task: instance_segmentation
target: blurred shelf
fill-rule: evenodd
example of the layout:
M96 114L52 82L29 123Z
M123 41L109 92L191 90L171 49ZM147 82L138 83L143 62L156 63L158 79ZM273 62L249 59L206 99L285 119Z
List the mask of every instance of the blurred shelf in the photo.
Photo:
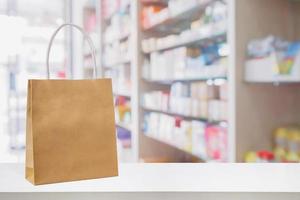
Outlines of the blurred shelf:
M212 41L210 40L217 41L215 40L221 41L225 41L226 39L226 32L223 32L208 36L203 36L199 35L193 38L187 38L183 40L178 40L180 41L173 44L166 45L162 47L160 47L150 51L144 51L144 53L148 54L153 52L160 51L168 50L174 48L180 47L183 46L196 45L200 43L202 43L206 41Z
M129 98L131 98L131 93L129 92L125 92L117 91L112 93L117 96L121 96Z
M227 76L219 76L217 77L211 77L195 78L180 79L166 80L161 80L147 79L143 78L143 79L145 82L154 83L170 85L176 82L189 82L206 81L211 80L222 79L227 80Z
M116 126L121 127L119 128L123 128L127 130L131 131L131 125L123 122L116 122Z
M94 67L89 65L88 66L84 66L83 69L86 70L94 70Z
M94 12L96 12L96 5L93 3L89 2L84 6L83 10L84 8L84 11L88 11L89 13L89 11Z
M90 53L85 53L83 57L85 58L83 59L91 59L92 57L92 52L88 52ZM96 49L95 53L97 57L97 54L99 54L99 51L100 50Z
M167 5L168 4L168 0L142 0L141 2L142 4L147 6L150 5Z
M106 64L105 63L105 68L114 68L116 66L126 64L130 64L131 60L127 58L126 59L120 60L119 61Z
M174 112L161 110L147 107L143 106L141 106L142 108L143 109L148 112L156 112L169 115L181 117L189 120L196 120L206 122L212 124L219 124L223 122L223 123L227 123L226 122L225 120L210 120L206 118L199 117L188 115L176 113Z
M107 40L103 43L107 45L112 43L122 41L128 39L130 35L130 33L125 33L127 34L124 34L116 38L109 40Z
M178 150L182 151L187 154L191 155L199 159L200 161L205 162L209 162L209 159L205 158L204 156L200 156L193 153L184 148L172 143L171 141L167 141L166 139L160 138L156 136L150 134L144 133L143 133L145 136L157 141L164 144L177 149Z
M201 15L201 11L202 11L209 5L213 2L217 1L215 0L206 0L200 3L196 3L196 4L191 6L175 15L154 24L148 27L144 27L144 31L148 32L153 31L159 31L157 32L164 31L173 30L173 27L178 24L183 23L188 20L188 21L192 21L196 19Z
M280 68L280 64L278 60L277 56L274 52L269 55L261 58L254 58L250 59L245 62L245 76L244 78L246 82L253 83L271 83L278 84L283 83L281 84L292 83L300 83L299 67L300 63L300 57L295 59L295 61L290 68L294 70L292 70L286 74L281 74L278 72Z

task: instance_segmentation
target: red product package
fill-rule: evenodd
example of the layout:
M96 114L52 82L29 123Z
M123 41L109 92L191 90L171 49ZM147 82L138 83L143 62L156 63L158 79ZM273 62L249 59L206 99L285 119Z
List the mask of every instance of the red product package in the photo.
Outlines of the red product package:
M143 8L142 13L142 26L145 28L149 27L150 25L149 19L155 14L161 11L164 7L160 6L156 5L158 6L148 6Z
M216 125L210 125L206 127L205 132L206 148L208 157L211 159L221 161L226 161L227 159L227 128L222 126Z

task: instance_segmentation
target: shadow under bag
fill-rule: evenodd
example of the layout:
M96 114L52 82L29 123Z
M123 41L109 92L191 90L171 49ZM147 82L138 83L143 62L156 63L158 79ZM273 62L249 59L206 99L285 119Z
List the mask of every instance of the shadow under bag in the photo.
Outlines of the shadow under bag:
M47 69L48 79L44 80L29 80L28 85L27 116L26 145L26 179L35 185L60 182L115 176L118 176L118 168L116 142L114 110L111 79L96 79L97 75L95 53L95 49L89 36L85 34L81 28L73 24L62 24L54 33L49 44L47 56ZM86 39L89 43L91 47L94 61L94 79L90 80L50 80L49 63L49 56L52 43L55 36L60 29L68 25L76 28L83 32Z

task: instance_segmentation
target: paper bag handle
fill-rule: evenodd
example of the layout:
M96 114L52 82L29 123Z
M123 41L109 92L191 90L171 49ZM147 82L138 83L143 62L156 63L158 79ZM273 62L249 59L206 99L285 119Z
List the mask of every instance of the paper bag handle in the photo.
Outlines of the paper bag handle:
M57 34L62 28L66 26L70 26L77 29L82 33L84 37L87 41L89 45L92 55L94 66L94 68L93 75L95 79L97 76L96 58L95 53L96 52L95 47L92 41L92 40L86 32L80 26L70 23L66 23L61 25L60 25L52 35L48 46L47 53L46 61L47 73L47 79L50 79L50 73L49 60L50 52L52 45L54 39Z

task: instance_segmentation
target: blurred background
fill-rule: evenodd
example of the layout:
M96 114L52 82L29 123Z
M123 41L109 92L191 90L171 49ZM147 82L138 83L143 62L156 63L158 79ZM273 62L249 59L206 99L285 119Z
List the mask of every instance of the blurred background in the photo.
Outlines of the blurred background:
M75 0L0 0L0 162L24 162L26 122L27 79L46 79L46 49L51 36L57 27L64 23L73 23L83 27L91 37L96 48L96 57L99 76L112 78L116 118L116 130L119 158L120 162L300 162L300 0ZM87 79L93 76L92 53L79 32L67 28L62 30L56 38L50 55L51 75L52 79Z

